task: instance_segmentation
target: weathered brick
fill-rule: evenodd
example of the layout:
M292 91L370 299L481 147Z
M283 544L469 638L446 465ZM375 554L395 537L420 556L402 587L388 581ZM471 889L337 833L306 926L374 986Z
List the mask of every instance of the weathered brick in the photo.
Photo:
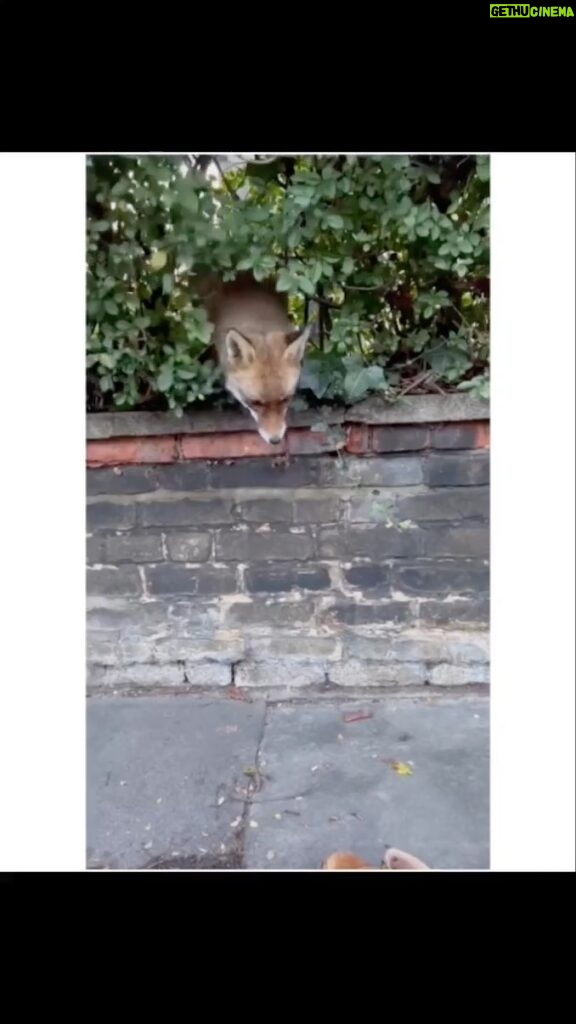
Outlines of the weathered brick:
M166 635L172 630L169 617L170 611L170 604L163 602L149 602L143 603L131 601L117 601L113 606L95 607L87 609L87 625L88 631L109 631L113 633L123 633L134 634L145 631L154 636Z
M227 607L225 615L226 622L233 625L245 625L257 628L267 629L304 627L308 626L313 622L314 610L313 604L309 601L269 602L259 599L248 601L237 601Z
M208 466L202 462L190 461L155 467L149 471L158 489L170 491L185 491L190 492L206 490L208 486L209 476Z
M396 487L422 484L423 480L423 472L421 460L418 456L405 456L390 455L361 458L346 456L330 460L324 459L320 464L321 486L353 486L360 485L369 486Z
M424 475L425 481L429 486L438 487L479 486L488 484L490 472L490 457L488 452L480 452L431 454L425 461L424 468Z
M423 542L422 555L434 557L442 556L447 557L488 558L490 550L490 533L488 527L482 526L474 527L454 526L429 528L421 532Z
M111 665L117 664L121 659L121 639L120 635L109 630L103 631L95 630L91 630L87 633L86 644L86 660L88 664Z
M412 520L416 522L435 521L445 521L474 518L479 519L487 519L489 515L489 487L471 488L463 488L449 489L408 496L399 500L397 507L397 513L399 520Z
M215 556L217 560L250 562L257 561L304 559L312 557L314 550L313 540L309 535L275 531L260 533L251 533L243 531L221 531L215 535Z
M222 594L233 593L236 589L236 577L234 571L230 569L222 569L208 566L191 568L181 565L167 563L162 565L147 567L145 571L148 588L151 595L165 595L169 594L196 595Z
M158 640L154 642L154 660L164 663L179 662L209 661L229 664L240 660L244 655L244 643L241 633L237 630L226 630L222 629L207 633L197 632L191 637L172 637Z
M391 661L395 663L439 661L446 660L446 648L441 638L425 638L371 637L352 635L346 639L345 649L348 656L364 661L386 662Z
M245 571L245 583L247 591L256 593L265 592L271 593L282 592L287 592L295 588L312 591L316 591L330 588L331 584L329 574L326 568L322 566L315 566L296 565L288 567L273 567L261 568L251 567Z
M331 666L329 672L330 681L336 685L360 688L417 685L423 685L426 680L426 671L424 665L416 663L405 663L381 662L369 660L351 659Z
M378 561L386 558L407 557L413 558L421 554L422 546L421 531L414 529L400 529L395 527L375 526L355 526L349 525L345 527L327 527L320 530L319 537L319 553L321 558L339 558L368 557Z
M293 659L275 659L263 662L245 661L235 668L235 685L242 688L261 687L275 689L297 689L307 686L315 686L324 685L326 675L325 662L307 663L295 663Z
M394 522L395 508L394 498L388 497L378 489L362 488L358 494L351 497L347 503L347 518L349 522L376 523L384 525Z
M135 505L130 503L106 502L94 502L88 504L86 518L88 531L105 530L119 530L133 528L135 521Z
M101 561L106 564L121 564L126 562L141 563L163 561L163 554L162 537L158 534L139 532L131 532L121 536L108 535L100 538L101 550Z
M393 567L393 588L407 594L456 594L460 596L469 593L475 595L488 593L489 587L489 567L481 563L463 560L458 562L452 561L442 561L424 562L408 565L398 564Z
M166 546L169 558L174 561L195 562L205 562L210 556L213 538L207 533L192 533L166 533Z
M177 455L176 437L164 437L119 437L102 440L91 440L87 442L87 453L86 458L87 464L93 467L148 463L164 463L176 461Z
M297 524L320 523L336 522L340 517L340 502L338 497L323 497L319 498L313 494L311 496L301 499L297 499L294 503L294 520Z
M232 507L232 502L216 498L210 499L183 499L168 501L149 501L143 502L138 505L138 514L140 523L145 526L186 526L228 523L233 522Z
M370 564L366 565L357 565L343 571L348 584L367 590L377 588L382 592L388 592L390 588L391 576L391 572L390 567L376 564Z
M157 485L153 475L153 470L147 466L126 466L114 468L88 469L86 473L86 488L88 496L101 495L136 494L149 492L156 489Z
M276 658L289 659L296 661L334 660L340 656L340 646L338 640L333 637L323 636L288 636L276 634L272 637L251 637L249 643L249 656L255 661L270 661Z
M186 681L190 686L197 687L227 686L231 684L232 680L232 673L231 666L227 664L211 662L196 662L185 663L185 675Z
M375 625L379 624L388 625L394 625L412 621L411 603L407 601L401 602L388 601L375 604L361 604L354 602L340 602L325 611L324 618L331 619L343 624L353 626Z
M440 664L432 668L429 674L429 681L432 685L445 686L476 685L489 683L489 666L485 664L457 665L449 664Z
M446 628L455 628L462 625L469 625L479 623L483 624L489 622L489 599L467 600L462 598L455 601L422 601L419 607L419 621L425 624L442 626Z
M240 521L251 523L291 523L294 517L293 512L293 503L288 492L285 497L273 499L260 498L243 501L234 506L234 513Z
M482 421L473 421L438 425L430 430L431 447L438 449L470 449L487 448L489 444L489 423Z
M89 666L87 677L88 692L96 692L100 690L119 689L131 689L164 687L177 689L186 686L186 681L184 667L175 665L165 665L144 664L140 665L110 666ZM226 666L216 666L222 668Z
M180 440L181 454L184 459L222 459L241 458L249 456L270 456L270 447L260 436L256 430L243 431L214 434L184 435ZM285 443L278 446L280 452L285 450Z
M87 568L87 578L86 589L89 596L109 597L124 596L141 596L142 588L140 574L135 566L124 566L119 568L107 567L99 569Z
M428 428L417 426L373 426L372 431L372 450L376 452L390 452L413 451L424 449L428 443Z
M277 458L243 459L229 465L221 462L211 466L209 470L209 481L212 488L286 487L291 488L303 487L316 484L318 478L319 466L323 460L303 457L289 459L281 456Z

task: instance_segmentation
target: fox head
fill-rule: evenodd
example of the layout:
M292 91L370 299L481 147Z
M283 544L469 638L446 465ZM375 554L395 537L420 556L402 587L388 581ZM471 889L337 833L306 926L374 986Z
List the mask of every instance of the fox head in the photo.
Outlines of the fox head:
M281 443L286 431L286 418L288 407L298 384L305 347L310 333L310 324L302 330L296 330L286 333L282 331L272 331L265 334L246 333L233 329L228 330L225 337L226 364L225 371L225 383L228 390L250 413L256 422L259 434L269 444Z

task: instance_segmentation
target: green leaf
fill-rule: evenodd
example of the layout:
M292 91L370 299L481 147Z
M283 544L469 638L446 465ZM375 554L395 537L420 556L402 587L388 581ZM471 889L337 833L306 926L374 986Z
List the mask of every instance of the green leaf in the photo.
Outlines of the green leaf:
M157 379L157 383L158 389L162 392L167 392L172 387L173 381L173 365L171 361L163 367Z
M354 261L351 257L346 257L342 264L342 271L345 276L349 276L353 273L355 266Z
M385 380L383 368L379 366L371 366L350 370L346 375L344 381L344 389L345 397L348 402L356 402L366 395L371 390L378 390L385 386Z
M170 294L173 288L173 277L170 273L163 274L162 283L162 289L164 294Z
M162 269L166 265L167 259L167 254L165 250L160 250L153 253L150 258L150 265L153 270L157 271Z

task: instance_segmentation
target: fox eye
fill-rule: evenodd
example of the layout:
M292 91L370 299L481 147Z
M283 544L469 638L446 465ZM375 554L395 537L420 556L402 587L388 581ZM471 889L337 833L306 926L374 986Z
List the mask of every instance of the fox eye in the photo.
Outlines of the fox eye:
M251 408L256 409L260 409L263 407L263 403L258 401L252 401L251 404Z

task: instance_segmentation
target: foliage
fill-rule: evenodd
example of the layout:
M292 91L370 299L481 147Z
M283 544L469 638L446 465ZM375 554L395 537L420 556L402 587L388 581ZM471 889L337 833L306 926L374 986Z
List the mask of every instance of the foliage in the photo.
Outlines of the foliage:
M278 290L287 292L296 321L315 316L315 329L300 383L306 400L354 402L375 391L393 399L403 394L458 389L488 397L489 169L487 157L279 157L245 164L210 177L192 160L181 157L90 157L87 169L87 355L89 408L170 408L178 411L199 401L222 401L222 385L209 350L211 327L189 288L195 274L214 269L230 280L240 271L250 271L258 281L275 275Z

